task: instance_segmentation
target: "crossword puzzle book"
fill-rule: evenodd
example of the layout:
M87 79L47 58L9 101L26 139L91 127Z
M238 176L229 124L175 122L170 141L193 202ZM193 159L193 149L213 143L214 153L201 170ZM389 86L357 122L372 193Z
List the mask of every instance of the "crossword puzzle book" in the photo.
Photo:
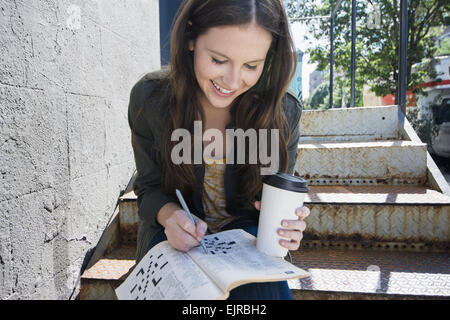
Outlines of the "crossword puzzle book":
M240 229L235 229L205 236L202 240L208 251L207 255L200 246L196 247L185 253L172 248L167 241L161 242L150 250L133 270L127 278L116 290L118 299L135 300L179 300L183 299L192 300L203 300L226 299L229 295L229 291L243 284L254 282L267 282L306 277L310 275L305 271L280 258L271 257L259 251L256 247L256 237Z

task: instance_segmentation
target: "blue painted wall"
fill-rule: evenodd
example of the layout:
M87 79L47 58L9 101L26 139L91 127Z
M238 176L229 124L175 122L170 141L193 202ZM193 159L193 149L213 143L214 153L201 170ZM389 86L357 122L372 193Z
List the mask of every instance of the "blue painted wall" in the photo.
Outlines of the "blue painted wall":
M290 87L296 94L299 99L302 99L302 61L303 53L301 50L297 49L298 59L296 71L294 76L291 82Z
M182 0L159 0L160 26L160 37L161 59L161 65L165 65L169 63L170 59L170 33L172 25L173 20L178 9L182 2Z

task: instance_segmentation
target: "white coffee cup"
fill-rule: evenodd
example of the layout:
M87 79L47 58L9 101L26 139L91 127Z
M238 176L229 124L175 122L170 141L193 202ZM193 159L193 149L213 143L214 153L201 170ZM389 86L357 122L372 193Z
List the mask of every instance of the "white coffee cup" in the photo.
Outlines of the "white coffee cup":
M309 190L307 181L301 178L284 173L278 173L274 175L266 176L263 180L263 187L256 245L258 250L271 256L280 257L285 257L289 249L280 246L279 240L284 238L278 235L278 229L283 228L281 224L284 219L297 221L298 217L295 213L296 208L303 206L303 202L306 194Z

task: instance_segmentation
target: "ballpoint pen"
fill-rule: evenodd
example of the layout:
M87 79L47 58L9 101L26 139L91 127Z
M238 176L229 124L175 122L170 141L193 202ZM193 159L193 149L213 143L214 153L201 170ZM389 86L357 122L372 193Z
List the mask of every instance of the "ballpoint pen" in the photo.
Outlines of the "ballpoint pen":
M177 188L176 190L176 194L183 208L187 213L193 223L195 227L196 223L191 214L190 211L187 206L181 193ZM202 241L200 241L200 243L202 247L205 252L206 255L207 253L207 251Z

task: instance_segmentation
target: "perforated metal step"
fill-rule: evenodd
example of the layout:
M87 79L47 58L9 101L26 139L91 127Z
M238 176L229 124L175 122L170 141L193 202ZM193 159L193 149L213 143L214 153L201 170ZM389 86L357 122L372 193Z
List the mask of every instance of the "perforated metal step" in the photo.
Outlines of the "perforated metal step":
M441 253L393 251L389 250L354 250L342 247L341 249L334 248L306 247L302 244L300 249L292 253L292 263L309 272L311 276L300 280L290 280L289 285L295 299L417 299L440 298L450 299L450 255L446 252ZM117 299L114 291L122 282L132 270L135 265L134 256L135 250L134 246L121 246L105 256L84 272L81 278L80 300L99 299Z
M360 181L364 180L371 184L397 184L424 185L426 178L427 161L426 144L409 141L376 141L372 142L319 143L299 144L298 154L295 169L298 175L310 181L312 185L319 181L326 181L333 185L338 184L334 181L355 179Z
M84 271L81 277L80 298L82 300L112 300L117 299L114 291L126 278L129 273L135 265L135 259L136 247L131 245L122 245L105 255L89 268Z
M299 299L313 298L320 299L407 299L450 298L450 253L409 252L382 250L360 250L328 248L306 248L302 245L300 249L292 253L293 263L309 272L311 276L303 279L288 281L295 297Z

